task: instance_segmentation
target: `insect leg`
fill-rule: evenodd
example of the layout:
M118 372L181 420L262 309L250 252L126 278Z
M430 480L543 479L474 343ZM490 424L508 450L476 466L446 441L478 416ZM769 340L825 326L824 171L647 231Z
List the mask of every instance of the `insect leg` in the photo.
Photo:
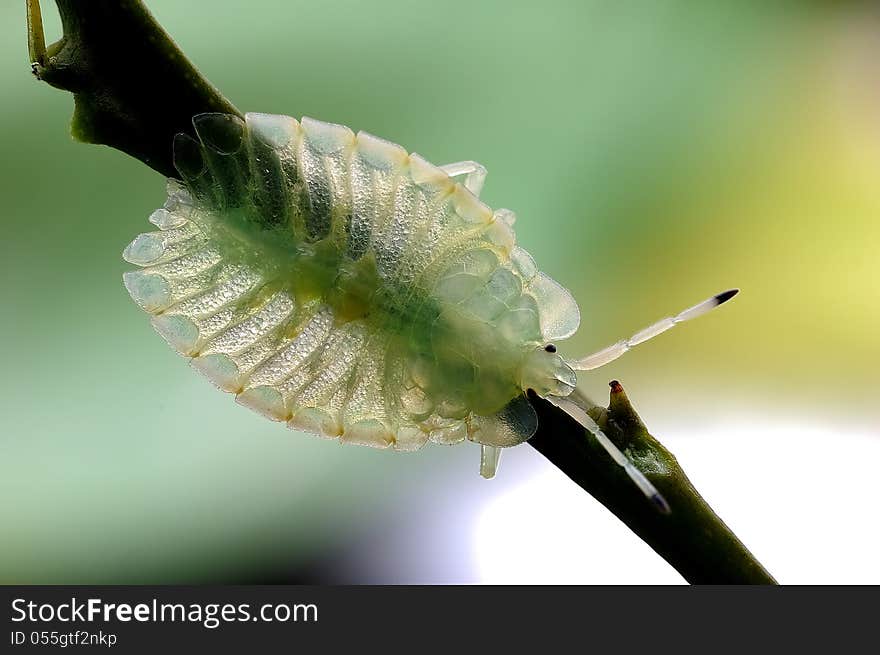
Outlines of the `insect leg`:
M221 209L239 206L244 198L248 197L249 172L246 154L243 150L243 142L246 131L245 123L235 116L218 113L203 113L195 116L192 120L196 133L202 144L202 154L209 173L213 180L212 189Z
M485 445L481 445L480 475L486 479L492 479L496 474L501 454L501 448L495 446Z
M463 185L478 198L483 187L487 173L486 168L474 161L462 161L441 166L440 168L452 178L458 177L463 175L465 178Z
M614 461L618 465L622 467L628 476L639 489L657 508L663 514L671 514L671 509L663 496L647 478L610 440L596 423L579 404L569 398L547 396L546 400L566 413L592 434Z
M673 327L677 324L695 318L704 314L732 298L738 293L739 289L732 289L716 295L687 309L672 317L665 318L637 332L629 338L621 340L601 350L581 358L567 361L574 370L593 370L614 361L635 346L655 337Z

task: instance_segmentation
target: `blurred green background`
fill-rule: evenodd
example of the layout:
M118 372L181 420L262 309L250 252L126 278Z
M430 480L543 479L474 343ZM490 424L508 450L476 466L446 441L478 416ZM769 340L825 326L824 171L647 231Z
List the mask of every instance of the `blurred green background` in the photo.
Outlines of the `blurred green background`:
M852 464L880 442L877 406L880 308L880 16L866 3L755 2L406 1L148 0L153 13L200 69L242 110L311 116L379 134L439 163L475 158L489 168L484 200L518 212L517 237L548 273L570 288L582 306L582 328L561 350L571 355L593 350L722 289L739 285L744 293L716 314L679 329L581 381L591 396L602 399L610 377L620 378L648 424L687 463L688 435L710 425L747 433L775 424L828 426L819 460L802 460L796 445L768 463L758 448L731 456L736 440L702 443L712 453L703 476L728 466L730 490L742 504L721 514L772 557L768 567L785 570L785 556L772 554L787 507L749 490L752 479L771 489L818 483L830 510L849 503L855 523L876 514L873 500L847 487ZM434 447L403 457L291 433L242 409L196 374L157 337L121 285L121 252L164 198L161 178L117 151L73 143L67 132L73 99L32 79L27 61L24 2L4 2L0 10L0 187L2 198L0 363L0 582L475 581L483 579L471 556L471 508L482 506L541 463L528 446L506 456L497 482L477 482L477 449ZM415 560L411 568L366 576L370 553L391 549ZM55 7L43 1L48 40L61 36ZM865 560L852 580L880 581L878 564ZM445 516L449 507L447 529L419 531L420 518ZM790 569L788 581L816 582L819 568ZM600 542L613 517L598 516L591 539ZM877 533L854 532L852 539L876 541ZM873 438L847 442L853 431Z

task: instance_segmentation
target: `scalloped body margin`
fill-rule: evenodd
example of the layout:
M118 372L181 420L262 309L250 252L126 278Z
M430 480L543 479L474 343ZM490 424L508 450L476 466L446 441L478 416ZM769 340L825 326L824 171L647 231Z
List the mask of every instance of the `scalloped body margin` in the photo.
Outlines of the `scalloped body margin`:
M530 255L515 245L512 211L490 209L442 169L390 142L337 125L268 114L248 114L245 121L221 114L205 114L194 119L198 141L180 134L175 142L175 163L183 182L169 180L167 202L149 218L158 230L137 236L125 250L124 259L140 268L124 275L125 286L167 342L222 390L236 395L236 401L276 422L346 442L404 451L419 449L429 441L451 445L468 439L490 447L514 446L530 438L537 426L534 411L523 396L522 372L525 360L546 341L569 337L579 325L578 307L565 289L538 271Z

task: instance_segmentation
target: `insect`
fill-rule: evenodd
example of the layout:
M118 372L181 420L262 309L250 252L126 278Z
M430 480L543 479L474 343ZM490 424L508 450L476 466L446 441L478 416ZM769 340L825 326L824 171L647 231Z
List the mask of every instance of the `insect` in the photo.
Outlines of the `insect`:
M124 282L133 299L151 315L156 330L220 389L235 394L236 401L274 421L340 441L402 451L418 450L428 442L454 444L468 440L481 445L481 475L494 476L502 449L523 443L535 433L538 418L524 394L529 389L564 410L594 434L645 494L662 506L666 504L648 480L621 454L587 415L576 391L576 372L606 365L634 346L731 298L737 290L721 293L587 357L564 359L555 344L576 332L580 319L578 305L566 289L538 270L532 257L515 243L513 211L491 209L478 199L487 171L472 161L438 167L379 137L308 118L252 113L243 118L222 114L200 114L193 119L197 139L180 133L174 140L174 161L181 180L169 180L167 202L149 218L159 230L138 235L124 251L125 260L142 268L125 273Z

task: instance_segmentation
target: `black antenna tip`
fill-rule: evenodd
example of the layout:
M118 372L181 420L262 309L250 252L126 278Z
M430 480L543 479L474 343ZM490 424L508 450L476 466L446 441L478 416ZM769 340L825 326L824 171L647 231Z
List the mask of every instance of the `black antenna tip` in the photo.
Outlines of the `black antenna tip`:
M651 500L657 508L662 514L667 515L671 514L671 509L668 503L663 496L659 493L655 493L651 498Z
M740 290L738 288L734 288L720 293L715 296L716 306L722 304L726 302L738 294Z

